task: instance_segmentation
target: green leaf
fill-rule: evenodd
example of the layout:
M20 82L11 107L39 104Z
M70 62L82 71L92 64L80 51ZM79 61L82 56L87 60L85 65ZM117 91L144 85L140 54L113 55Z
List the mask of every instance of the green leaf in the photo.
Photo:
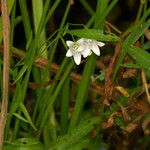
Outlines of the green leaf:
M146 50L150 49L150 41L146 42L143 46L142 44L142 48Z
M31 126L34 130L38 130L37 129L33 123L27 110L25 106L21 103L20 103L19 107L20 107L23 113Z
M135 60L137 64L141 66L141 67L146 69L150 69L150 54L146 51L140 48L133 46L131 46L128 51L128 54Z
M88 145L90 142L90 138L84 137L86 138L81 139L80 142L76 143L70 147L65 150L80 150L87 149Z
M118 59L116 67L114 71L114 73L112 79L113 80L115 79L115 75L116 76L122 62L124 58L127 53L129 48L130 48L130 46L134 44L146 30L150 25L150 18L148 21L142 24L138 24L140 25L134 27L132 32L124 41L122 46L122 50L118 57Z
M27 51L28 50L32 42L33 38L33 33L31 32L28 40L26 46Z
M42 143L37 140L38 139L30 138L20 138L22 139L17 139L16 141L9 143L6 145L4 145L4 150L45 150L45 149Z
M15 81L13 82L16 83L20 78L21 80L21 78L24 74L28 68L28 64L27 66L26 63L25 64L20 71L17 76Z
M98 40L103 41L115 42L119 40L119 37L113 34L104 34L102 30L96 29L78 29L74 30L68 30L65 32L74 36L76 36L82 38L86 38Z
M30 122L18 114L17 113L13 113L13 115L24 122L28 123Z
M122 66L126 68L131 68L140 69L142 67L137 64L133 63L125 63L120 66Z
M91 76L93 73L95 68L96 60L96 55L93 55L89 57L84 67L84 70L82 74L82 78L79 88L78 93L76 98L75 103L74 111L73 111L69 126L68 132L70 132L77 124L80 117L80 115L83 109L83 107L85 103L89 88L89 87L91 80Z
M98 117L94 117L94 118L89 119L80 124L80 125L72 130L67 134L61 137L60 136L60 140L59 138L57 143L55 143L55 144L52 148L51 150L65 150L72 146L74 144L78 142L79 143L80 143L80 139L81 139L89 133L94 128L94 124L98 124L99 123L99 119Z

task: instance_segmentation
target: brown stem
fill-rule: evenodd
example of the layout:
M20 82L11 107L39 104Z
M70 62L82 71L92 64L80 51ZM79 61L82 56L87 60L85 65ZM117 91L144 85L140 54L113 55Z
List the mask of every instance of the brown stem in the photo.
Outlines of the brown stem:
M110 61L109 66L106 73L105 84L105 98L104 103L107 105L111 104L109 102L111 98L113 90L113 85L111 84L113 84L111 79L111 75L112 75L115 64L117 57L117 56L121 49L121 47L120 43L117 43L115 47L115 52L113 56Z
M4 135L6 120L7 120L7 116L8 100L8 96L9 80L9 47L10 39L9 41L10 35L10 30L9 17L8 13L7 0L1 0L2 19L3 35L4 54L3 57L3 83L2 100L2 104L0 120L0 150L2 150L3 146Z
M34 61L34 65L37 67L42 68L47 68L48 66L48 60L46 58L40 57L38 58ZM90 87L90 90L100 95L104 95L104 88L97 83L95 82L93 82ZM14 48L12 48L12 56L14 56L16 58L21 59L25 57L26 55L26 53L22 50ZM82 78L81 74L74 72L72 72L71 75L71 80L76 84L80 84L81 78ZM49 70L50 71L55 73L59 68L59 65L58 65L54 63L53 62ZM35 84L29 85L27 86L30 88L35 89L41 87L42 85L34 83ZM104 68L104 66L100 65L100 62L97 62L97 67L100 68ZM48 84L50 84L52 82L57 82L55 81L48 81L48 83L46 83L45 82L45 87ZM3 48L4 47L0 46L0 51L3 52ZM14 85L12 84L11 84L12 86ZM107 59L109 59L108 57Z

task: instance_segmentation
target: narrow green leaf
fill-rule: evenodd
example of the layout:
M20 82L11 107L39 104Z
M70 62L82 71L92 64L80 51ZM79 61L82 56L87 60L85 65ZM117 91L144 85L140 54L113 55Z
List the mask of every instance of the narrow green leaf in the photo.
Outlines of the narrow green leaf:
M105 18L115 5L118 1L119 0L112 0L110 4L109 4L107 8L104 12L102 18Z
M104 41L115 42L119 40L119 37L113 34L104 34L102 30L96 29L77 29L75 30L68 30L66 31L67 33L72 35L75 36L82 38L96 39L97 40Z
M65 150L80 150L87 149L88 145L90 142L90 138L86 137L82 139L81 138L80 142L76 143L70 147Z
M65 82L62 88L62 92L61 107L61 113L60 117L61 115L60 124L60 131L61 135L65 134L67 132L68 126L68 117L69 111L70 95L70 78L68 77Z
M114 80L117 73L124 58L127 53L128 50L130 46L134 44L146 30L150 25L150 18L148 21L144 23L137 26L136 25L132 33L127 37L123 43L122 48L122 50L118 58L117 66L116 67L114 71L114 73L112 79L113 80Z
M33 39L33 36L32 31L31 33L28 40L26 46L27 51L28 50L31 44Z
M28 68L28 66L25 62L25 64L20 71L17 76L17 77L14 82L15 83L20 79L21 79L25 72Z
M103 29L104 28L106 16L104 16L104 12L106 12L106 10L108 7L108 1L106 0L97 0L96 13L95 12L96 18L95 19L94 26L92 26L96 29ZM105 17L102 17L103 16Z
M79 142L81 138L82 138L88 134L94 127L94 124L98 124L99 122L99 118L97 117L93 117L95 118L91 118L87 120L82 123L77 127L75 128L69 133L59 138L61 139L58 139L58 142L53 146L51 150L65 150L77 142Z
M150 54L146 51L143 50L143 49L133 46L131 46L128 51L128 53L136 62L138 64L143 68L148 69L150 69Z
M55 101L61 89L61 88L69 74L71 69L72 69L72 68L74 64L73 60L71 63L70 61L70 63L65 71L65 72L61 78L61 79L54 92L52 96L52 93L51 92L49 93L50 95L51 102L50 100L47 106L47 108L48 109L44 110L44 117L42 113L42 121L39 123L42 125L40 125L42 129L44 127L45 123L46 122L49 115L52 111L53 104ZM59 71L61 71L60 69Z
M8 143L4 145L4 150L45 150L45 148L43 144L41 142L34 138L28 137L24 138L21 138L11 142L8 142Z
M37 130L31 119L29 114L25 106L21 103L20 103L19 107L20 107L23 113L31 126L34 130Z
M142 67L137 64L133 63L125 63L120 66L122 66L126 68L131 68L140 69Z
M95 55L91 55L93 56L89 57L85 65L84 70L82 76L82 80L80 84L77 96L75 102L76 102L75 105L73 113L71 119L69 127L69 132L74 129L74 128L78 122L79 119L87 96L88 90L91 80L91 75L93 72L95 68L96 61L96 57Z
M28 44L32 42L30 42L27 41L30 40L31 41L32 33L31 25L28 12L27 5L27 1L25 0L19 0L19 3L21 14L23 21L24 28L26 40Z
M89 3L85 0L79 0L80 2L90 15L92 15L96 12L94 10Z
M28 123L30 122L23 117L16 113L13 113L13 115L19 119L24 122Z
M146 42L146 43L142 45L142 48L146 50L150 49L150 41Z

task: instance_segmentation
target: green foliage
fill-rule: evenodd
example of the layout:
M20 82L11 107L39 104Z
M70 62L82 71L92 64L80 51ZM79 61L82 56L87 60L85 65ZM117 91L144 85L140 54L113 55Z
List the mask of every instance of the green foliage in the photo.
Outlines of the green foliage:
M14 150L45 150L45 149L41 142L40 142L34 138L22 138L20 139L19 139L11 143L8 143L5 147L4 145L4 150L11 150L9 149Z
M136 104L139 102L138 96L145 95L145 93L140 93L143 86L140 73L141 68L145 70L148 85L150 78L150 56L149 52L150 46L150 42L146 38L145 31L149 31L150 21L149 17L150 13L149 2L146 0L140 3L137 15L132 17L137 19L131 22L131 25L123 27L118 24L112 20L110 14L118 16L115 12L120 13L120 1L116 0L99 0L95 1L81 0L78 2L69 0L65 1L58 0L54 1L51 0L39 1L34 0L30 1L22 0L16 1L12 0L8 0L8 6L10 18L10 30L11 34L10 39L11 50L10 71L10 98L7 121L5 129L4 144L5 142L4 150L81 150L85 149L89 150L112 149L122 143L126 143L131 134L127 130L128 124L133 125L136 120L140 120L142 124L149 116L144 108L144 104L140 110L141 115L139 119L139 111ZM80 65L76 66L72 58L66 58L66 52L68 48L65 41L84 38L105 42L100 58L93 54L89 55L88 58L83 58ZM0 90L2 91L3 60L1 54L0 59L0 81L1 85ZM2 19L0 16L0 43L2 40ZM131 1L127 0L129 8L135 7ZM122 86L122 91L117 91L116 86ZM113 48L119 43L120 45L120 50ZM124 91L129 92L129 97L125 97ZM74 9L79 11L74 17ZM136 75L132 74L133 68L136 70ZM113 57L117 50L119 51L117 56ZM141 138L137 144L140 144L144 138ZM127 77L123 78L125 73L127 73ZM19 38L22 43L17 43ZM19 31L19 27L25 34ZM120 142L114 144L115 140ZM135 107L131 104L135 102ZM130 117L125 119L125 115ZM148 142L144 144L148 146ZM80 7L82 9L80 14ZM123 33L124 27L126 29ZM107 87L109 91L107 94Z
M73 129L67 134L63 136L58 139L57 144L56 142L52 148L52 150L63 150L67 149L69 150L74 149L74 145L74 144L79 143L79 144L75 149L77 148L81 149L83 145L84 146L87 146L85 145L88 141L87 142L87 138L81 139L84 137L91 131L92 131L93 128L94 130L94 124L98 124L99 122L99 118L93 118L89 119L80 124L75 128ZM81 143L78 142L81 140Z
M150 54L146 51L140 48L133 46L128 50L128 54L134 59L137 64L138 65L142 68L148 69L149 71L150 67L150 61L149 57L150 59Z
M104 34L102 30L96 29L79 29L77 30L68 30L66 31L67 33L72 35L75 36L82 38L89 38L98 40L103 41L115 42L119 40L119 37L115 36L117 35L113 35L107 34L109 35Z

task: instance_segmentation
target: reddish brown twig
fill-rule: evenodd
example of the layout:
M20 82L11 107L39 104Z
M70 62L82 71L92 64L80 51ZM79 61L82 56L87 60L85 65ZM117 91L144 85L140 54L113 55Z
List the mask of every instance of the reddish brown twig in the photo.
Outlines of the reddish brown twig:
M115 52L113 56L110 61L109 66L106 73L105 84L105 98L104 103L107 105L109 105L109 101L110 101L112 95L113 89L112 83L111 76L112 75L116 60L117 56L121 49L121 47L120 43L117 43L115 48Z
M48 60L45 58L39 57L41 58L37 58L34 62L34 65L40 68L47 68L48 66ZM93 82L90 87L90 90L94 92L95 92L100 95L104 95L104 88L97 83L95 82ZM17 48L12 48L12 56L17 57L15 58L21 59L25 57L26 53L24 51L16 49ZM81 78L82 78L81 74L74 72L72 72L71 75L71 79L74 83L79 84L80 84ZM53 63L52 62L50 69L48 70L55 73L59 68L59 66L57 64ZM28 87L32 89L36 89L41 87L42 85L35 83L29 83ZM51 80L53 81L47 81L49 82L45 83L45 87L46 86L52 83L52 82L56 82L56 79L55 81ZM3 51L3 47L1 46L0 46L0 51L4 52ZM58 78L57 81L59 80Z

